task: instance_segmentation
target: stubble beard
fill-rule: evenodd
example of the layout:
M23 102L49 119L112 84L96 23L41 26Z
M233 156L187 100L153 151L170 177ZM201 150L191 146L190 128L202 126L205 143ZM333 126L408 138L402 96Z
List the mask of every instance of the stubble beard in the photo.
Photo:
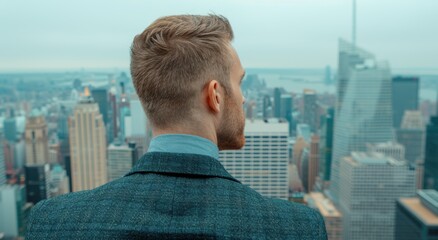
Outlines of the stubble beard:
M240 149L244 146L245 142L244 130L245 120L243 113L243 110L239 110L239 107L243 108L232 102L226 98L225 103L226 108L224 113L223 120L217 134L218 146L219 150L235 150Z

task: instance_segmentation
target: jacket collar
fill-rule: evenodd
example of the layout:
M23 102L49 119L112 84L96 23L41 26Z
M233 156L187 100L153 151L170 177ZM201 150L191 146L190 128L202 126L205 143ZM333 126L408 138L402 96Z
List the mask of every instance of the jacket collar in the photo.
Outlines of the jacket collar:
M128 176L137 173L164 173L180 175L191 175L209 177L218 177L227 179L241 183L229 174L218 160L205 155L180 153L158 152L148 152L139 159L136 164L126 176Z

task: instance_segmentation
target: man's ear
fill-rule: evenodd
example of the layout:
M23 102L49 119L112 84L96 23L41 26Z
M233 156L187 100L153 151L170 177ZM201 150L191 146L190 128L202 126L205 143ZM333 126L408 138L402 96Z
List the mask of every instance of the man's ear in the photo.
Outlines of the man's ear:
M207 88L207 103L209 107L209 109L213 112L218 113L220 112L220 108L223 103L222 94L221 96L220 90L220 86L219 82L215 80L212 80L208 83Z

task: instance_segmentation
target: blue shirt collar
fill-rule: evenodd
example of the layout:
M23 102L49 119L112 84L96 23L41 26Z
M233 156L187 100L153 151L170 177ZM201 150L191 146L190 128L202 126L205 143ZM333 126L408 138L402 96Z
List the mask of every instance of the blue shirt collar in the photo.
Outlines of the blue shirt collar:
M148 149L148 152L163 152L180 153L199 154L209 156L219 160L219 150L216 144L209 140L198 136L185 134L164 134L153 138Z

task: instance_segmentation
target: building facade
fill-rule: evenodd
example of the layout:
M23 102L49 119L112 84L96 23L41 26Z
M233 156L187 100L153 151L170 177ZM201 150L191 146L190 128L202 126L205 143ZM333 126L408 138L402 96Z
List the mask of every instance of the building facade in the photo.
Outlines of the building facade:
M106 139L105 128L102 116L99 111L98 106L87 92L84 97L79 102L75 108L73 115L70 119L69 124L70 150L72 182L73 192L92 189L102 185L108 182L107 173Z
M399 161L395 159L378 153L352 152L351 156L343 158L340 167L340 184L341 189L339 197L339 204L343 217L342 235L344 239L367 240L371 239L390 240L394 240L395 222L395 216L396 200L401 197L410 197L415 195L415 170L409 167L405 161Z
M121 177L128 173L138 159L138 151L135 143L131 143L127 144L122 142L115 142L111 144L107 147L108 155L108 181L112 181Z
M394 137L392 128L391 75L388 63L384 62L378 62L373 55L345 41L340 40L339 47L339 60L337 90L337 97L335 111L334 139L331 172L330 195L334 202L337 203L340 195L340 163L344 157L349 155L353 151L366 151L366 143L374 143L392 141Z
M26 122L25 136L26 152L26 165L41 164L49 163L48 132L47 125L44 116L36 110L33 110L31 114L28 118Z
M247 185L266 197L278 198L288 200L288 163L289 159L288 144L288 123L280 122L267 122L260 120L256 120L252 121L246 120L245 132L246 142L244 148L240 150L233 150L221 151L219 160L228 172L244 184Z

